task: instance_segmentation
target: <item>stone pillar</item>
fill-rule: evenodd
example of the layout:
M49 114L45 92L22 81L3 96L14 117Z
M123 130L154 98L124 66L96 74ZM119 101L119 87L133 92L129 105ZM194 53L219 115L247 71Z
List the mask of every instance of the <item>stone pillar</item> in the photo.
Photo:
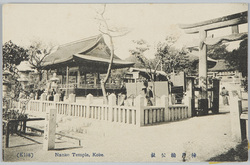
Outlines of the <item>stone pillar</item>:
M117 105L116 104L116 95L112 93L112 94L108 96L108 100L109 110L108 115L109 115L108 119L109 117L109 121L113 122L114 120L113 116L114 116L113 106Z
M91 111L90 106L93 102L93 95L92 94L88 94L86 98L87 102L86 114L86 118L90 118L91 113L90 111L90 109Z
M69 93L69 102L72 103L76 102L76 99L75 94L71 93L70 95Z
M54 97L54 102L59 102L60 100L60 94L55 94Z
M188 99L188 112L187 116L188 118L191 117L195 115L194 108L194 99L190 97Z
M46 94L44 93L42 93L40 97L41 102L42 101L46 101Z
M235 96L230 96L230 103L229 101L230 107L230 113L231 123L231 127L232 139L237 142L241 142L242 137L241 136L240 118L240 117L242 109L241 100L240 101L237 95Z
M51 150L55 148L55 140L56 124L56 108L53 106L49 106L49 108L48 106L46 110L45 123L44 133L43 146L43 150Z
M71 104L69 103L75 103L76 101L75 94L71 93L70 95L69 93L69 99L68 100L69 104L68 115L71 116L72 114L72 117L74 112L72 112L73 110L72 111L73 108Z
M38 112L42 112L43 108L43 101L46 101L46 93L42 93L40 97L40 101L39 110Z
M144 119L145 121L144 116L144 97L142 95L138 95L135 100L136 106L136 125L139 126L139 127L144 125Z
M169 100L168 96L164 95L162 95L161 98L161 103L162 105L161 106L165 107L164 114L163 113L164 117L164 121L169 121Z
M199 101L200 109L202 109L203 113L206 114L208 113L208 108L207 91L207 46L202 42L206 39L207 35L207 32L203 30L199 32L200 36L200 43L204 45L200 45L199 56L199 85L201 89L200 94L200 99Z

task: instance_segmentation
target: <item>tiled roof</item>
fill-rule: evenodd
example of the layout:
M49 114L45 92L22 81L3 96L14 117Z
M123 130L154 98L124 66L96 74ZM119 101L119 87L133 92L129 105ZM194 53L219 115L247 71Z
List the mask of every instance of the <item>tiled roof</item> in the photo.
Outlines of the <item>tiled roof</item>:
M66 63L73 60L76 57L80 58L83 60L85 59L89 61L101 62L107 64L109 63L110 55L110 51L106 44L105 43L102 35L97 35L99 36L96 36L77 41L62 45L58 46L58 48L44 59L44 61L43 65L46 66L51 66L55 64ZM115 55L114 56L114 64L121 65L131 65L131 67L134 63L121 60L120 58Z
M229 67L225 61L226 60L218 60L216 64L213 68L209 69L209 71L228 71L233 69Z

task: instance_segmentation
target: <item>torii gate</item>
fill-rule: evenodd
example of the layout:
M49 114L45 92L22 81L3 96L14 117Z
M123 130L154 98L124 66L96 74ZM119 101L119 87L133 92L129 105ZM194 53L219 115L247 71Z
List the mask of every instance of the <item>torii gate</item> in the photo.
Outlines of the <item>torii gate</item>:
M241 40L248 37L248 33L247 32L243 33L239 33L239 24L243 24L248 22L248 13L247 11L239 13L222 17L201 22L192 24L181 24L178 26L182 29L184 29L185 33L190 34L199 33L199 45L195 45L195 46L199 46L199 54L200 52L199 61L199 85L201 88L201 93L200 91L201 99L201 106L206 113L208 112L207 88L207 45L215 45L222 42L226 41L227 42ZM220 29L227 27L231 27L232 31L232 34L226 36L215 38L208 38L207 36L207 32L213 30Z

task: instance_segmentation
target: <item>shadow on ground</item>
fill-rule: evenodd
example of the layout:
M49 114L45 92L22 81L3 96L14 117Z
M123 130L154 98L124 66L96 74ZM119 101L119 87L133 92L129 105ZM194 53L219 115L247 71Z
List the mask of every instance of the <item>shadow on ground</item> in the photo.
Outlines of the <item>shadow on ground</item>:
M248 159L248 142L249 141L245 140L240 144L235 147L237 148L233 148L229 150L229 151L225 153L214 157L208 160L208 161L213 162L225 162L223 161L230 162L237 161L241 162L249 160Z

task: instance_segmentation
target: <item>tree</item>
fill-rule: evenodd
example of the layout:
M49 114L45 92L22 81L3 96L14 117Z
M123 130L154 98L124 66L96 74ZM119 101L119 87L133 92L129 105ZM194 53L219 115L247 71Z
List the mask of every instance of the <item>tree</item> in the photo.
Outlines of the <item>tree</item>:
M106 86L107 81L109 78L111 74L111 72L114 56L114 45L113 38L116 37L126 35L129 31L125 28L118 28L109 26L107 20L104 15L106 10L106 5L105 3L102 11L97 11L97 18L95 19L99 20L99 30L102 34L107 36L109 38L110 52L110 60L105 78L101 80L101 86L104 99L107 104L108 99L106 90L105 86Z
M21 85L18 80L19 76L18 73L18 69L15 67L18 65L23 61L28 60L28 50L15 44L10 40L3 45L3 66L2 66L4 71L6 70L10 72L12 74L9 76L9 80L11 83L11 90L9 95L10 99L17 99L19 96L20 91L22 91Z
M230 68L236 69L237 70L242 73L243 77L247 76L248 70L247 71L248 65L248 39L246 39L242 41L241 40L239 48L234 50L230 53L228 55L225 59L228 64L229 64Z
M3 70L7 70L13 73L16 73L16 66L20 64L23 61L28 60L28 50L15 44L10 40L11 41L6 42L3 46Z
M207 56L213 59L217 60L221 59L225 59L230 52L227 50L227 46L229 45L223 44L217 44L215 45L211 45L213 46L209 45L207 47Z
M133 40L133 41L136 45L135 49L133 49L129 50L132 56L135 56L138 62L145 68L150 79L150 81L155 81L155 77L156 71L160 64L160 60L157 60L156 64L155 61L156 60L150 60L145 57L145 52L149 50L150 46L145 40L141 39L139 40ZM159 57L160 59L160 54Z
M156 80L156 72L159 66L162 62L164 54L162 53L157 53L155 54L155 58L154 60L150 60L145 57L145 52L149 50L150 46L145 40L141 39L139 40L135 40L133 41L136 45L135 49L129 50L131 54L131 55L136 57L137 61L139 61L146 70L146 72L149 78L149 81L151 81L153 85L153 95L155 96L155 83L154 83ZM153 97L154 98L154 102L156 101L156 97Z
M29 53L29 62L32 66L33 67L37 70L39 77L40 82L42 80L42 76L43 64L45 57L49 55L52 49L52 45L46 45L44 44L40 41L33 41L30 47L29 48L28 55Z

